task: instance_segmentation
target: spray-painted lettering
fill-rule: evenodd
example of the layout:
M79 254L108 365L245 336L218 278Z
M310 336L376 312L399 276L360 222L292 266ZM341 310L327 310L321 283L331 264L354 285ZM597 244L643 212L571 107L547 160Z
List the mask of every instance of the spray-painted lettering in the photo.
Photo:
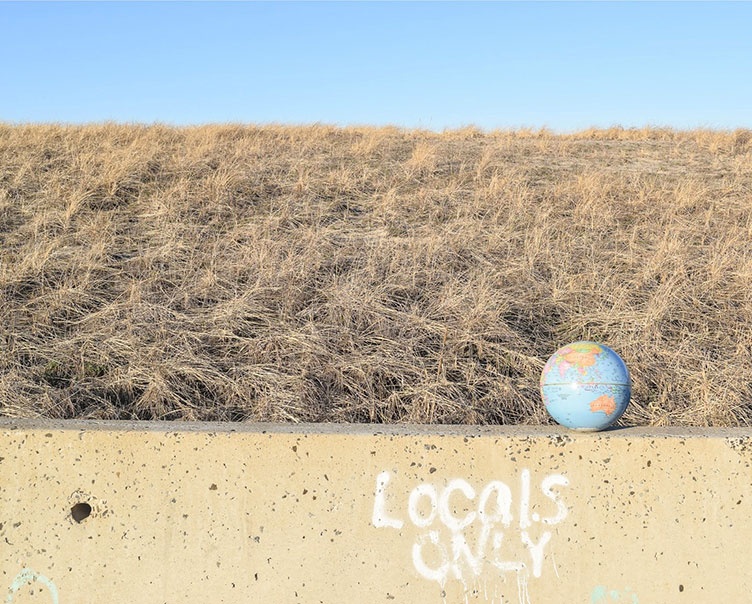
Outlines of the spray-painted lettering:
M412 546L412 559L415 570L423 577L444 585L448 579L466 580L479 577L488 567L499 573L517 572L518 577L541 577L546 547L553 536L549 528L567 519L568 511L561 492L570 482L563 474L546 475L534 490L530 470L523 469L514 483L515 497L511 485L496 479L478 487L461 478L452 479L441 486L429 483L421 483L411 489L405 501L400 503L398 493L404 491L404 485L397 485L395 476L387 470L377 475L372 521L374 527L401 530L408 522L421 531Z

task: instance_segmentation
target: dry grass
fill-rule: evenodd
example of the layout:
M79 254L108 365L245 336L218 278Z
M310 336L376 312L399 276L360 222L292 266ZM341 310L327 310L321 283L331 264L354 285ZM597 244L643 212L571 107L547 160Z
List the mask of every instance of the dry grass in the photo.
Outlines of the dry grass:
M633 401L625 424L748 425L752 423L752 131L593 130L563 137L540 131L484 133L472 128L440 134L391 128L269 127L12 126L0 124L0 414L7 416L220 420L488 423L547 423L536 385L545 359L562 344L582 338L604 341L623 356L634 378Z

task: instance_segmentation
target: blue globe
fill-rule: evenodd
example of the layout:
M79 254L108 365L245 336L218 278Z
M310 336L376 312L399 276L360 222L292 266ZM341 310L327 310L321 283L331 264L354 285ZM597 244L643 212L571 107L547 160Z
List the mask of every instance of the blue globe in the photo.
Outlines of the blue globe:
M560 348L549 358L542 371L540 383L543 401L549 414L561 425L580 431L600 431L615 423L622 415L629 404L631 393L631 382L628 370L624 362L613 350L602 344L588 341L579 341Z

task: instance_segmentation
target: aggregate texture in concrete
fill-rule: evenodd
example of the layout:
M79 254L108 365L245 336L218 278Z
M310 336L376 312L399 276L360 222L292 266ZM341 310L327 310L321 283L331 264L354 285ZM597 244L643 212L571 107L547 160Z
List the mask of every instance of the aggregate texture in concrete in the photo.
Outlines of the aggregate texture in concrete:
M424 426L207 424L26 421L0 420L0 601L11 603L78 604L123 603L411 603L613 604L749 602L752 589L749 554L752 537L752 434L749 430L619 429L587 435L556 428Z

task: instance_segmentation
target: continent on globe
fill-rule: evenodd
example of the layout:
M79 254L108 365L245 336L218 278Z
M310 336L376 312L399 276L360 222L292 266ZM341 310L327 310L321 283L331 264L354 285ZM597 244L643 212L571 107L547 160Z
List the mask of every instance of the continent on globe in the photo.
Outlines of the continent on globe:
M596 356L602 353L603 349L598 344L590 342L577 342L567 346L560 351L560 364L559 369L560 375L564 376L568 369L573 365L581 374L585 375L588 368L596 365Z
M616 411L617 405L615 399L612 397L604 394L593 400L590 404L590 408L591 412L602 412L608 415L612 414Z

